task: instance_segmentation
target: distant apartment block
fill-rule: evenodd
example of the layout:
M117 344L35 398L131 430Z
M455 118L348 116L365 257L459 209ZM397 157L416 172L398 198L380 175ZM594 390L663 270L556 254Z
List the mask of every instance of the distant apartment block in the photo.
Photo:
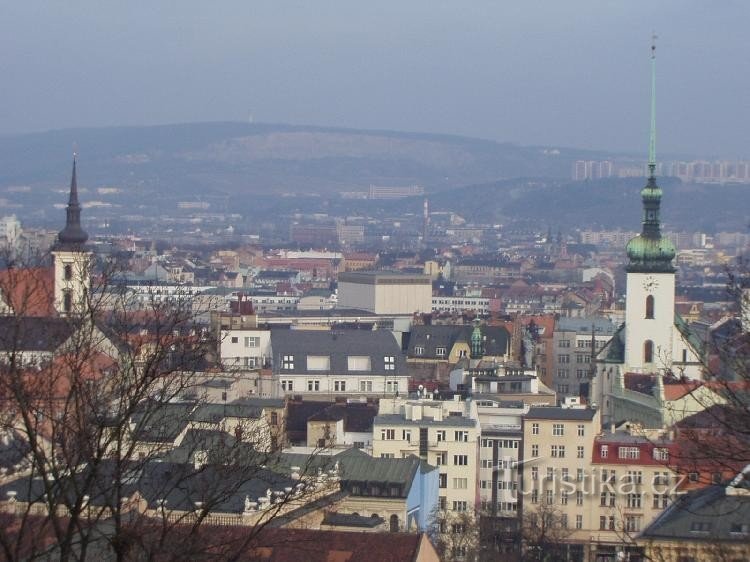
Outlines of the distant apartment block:
M359 244L364 242L364 225L338 224L337 227L337 235L340 244L348 245L355 244Z
M666 175L674 176L686 182L705 183L750 183L750 161L732 161L728 160L714 161L680 161L668 162L665 167Z
M369 199L381 200L384 199L397 199L420 196L424 195L424 188L418 185L404 186L380 186L370 185L368 196Z
M676 177L685 182L704 183L750 183L750 161L744 160L694 160L692 161L668 161L657 164L657 175L671 176ZM579 160L573 163L572 172L572 179L577 181L598 179L615 176L620 177L645 177L648 173L647 168L644 164L628 163L614 163L609 160Z
M610 230L599 231L585 230L580 232L580 239L581 243L612 248L623 248L627 245L628 241L635 237L638 233L634 231ZM683 249L700 246L700 239L691 233L668 231L664 233L664 237L668 238L678 249Z
M573 179L578 181L604 178L611 177L614 169L612 161L608 160L597 161L591 160L592 161L578 160L573 164Z
M336 226L332 224L293 224L290 228L290 240L299 244L318 247L334 244L338 241L338 235Z

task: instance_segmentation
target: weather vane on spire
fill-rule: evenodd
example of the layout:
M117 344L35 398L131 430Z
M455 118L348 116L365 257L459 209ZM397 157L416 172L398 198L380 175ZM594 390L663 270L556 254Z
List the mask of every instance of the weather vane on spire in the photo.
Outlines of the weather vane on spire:
M649 154L648 169L649 167L649 175L652 179L655 175L656 163L656 81L655 63L656 43L657 35L652 31L651 54L651 120L650 131Z

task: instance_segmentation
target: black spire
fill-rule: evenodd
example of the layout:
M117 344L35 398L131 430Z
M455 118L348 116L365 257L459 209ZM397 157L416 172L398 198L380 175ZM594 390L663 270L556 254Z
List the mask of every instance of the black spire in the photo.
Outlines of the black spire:
M74 154L69 200L66 210L66 226L58 235L58 242L57 246L82 246L88 239L88 235L82 228L80 222L81 207L78 200L76 169L76 155Z

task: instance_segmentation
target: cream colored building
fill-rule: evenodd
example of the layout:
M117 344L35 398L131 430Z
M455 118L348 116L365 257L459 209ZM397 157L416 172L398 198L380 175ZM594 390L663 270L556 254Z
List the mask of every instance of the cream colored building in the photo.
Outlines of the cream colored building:
M346 309L359 309L378 314L393 314L410 315L416 313L430 313L432 309L432 283L429 275L407 274L396 272L348 272L338 275L338 307Z
M591 465L594 437L599 431L600 424L598 411L586 408L540 407L531 407L523 420L523 454L520 472L523 516L526 522L549 515L561 528L559 532L569 543L588 542L591 528ZM572 544L570 553L573 559L580 559L583 545Z
M604 562L615 562L640 553L635 541L640 532L660 514L674 499L682 482L667 465L672 444L664 435L653 431L647 433L635 425L631 428L603 433L599 430L599 413L591 409L532 407L524 420L524 458L522 466L523 508L524 518L528 521L533 515L550 514L560 540L568 544L568 553L571 559Z
M373 421L373 457L397 458L415 454L439 469L439 496L438 507L457 512L472 511L476 508L477 470L480 427L476 404L473 400L438 401L425 398L419 399L394 398L380 400L378 416Z

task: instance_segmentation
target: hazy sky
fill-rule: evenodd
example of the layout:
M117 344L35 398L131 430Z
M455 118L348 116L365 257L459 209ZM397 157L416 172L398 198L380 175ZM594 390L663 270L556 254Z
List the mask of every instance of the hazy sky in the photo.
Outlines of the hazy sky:
M464 134L512 142L646 152L648 129L649 36L654 28L658 35L658 151L750 157L750 0L468 0L445 2L438 0L303 0L130 0L126 2L3 0L0 6L0 134L79 126L128 125L217 120L277 122Z

